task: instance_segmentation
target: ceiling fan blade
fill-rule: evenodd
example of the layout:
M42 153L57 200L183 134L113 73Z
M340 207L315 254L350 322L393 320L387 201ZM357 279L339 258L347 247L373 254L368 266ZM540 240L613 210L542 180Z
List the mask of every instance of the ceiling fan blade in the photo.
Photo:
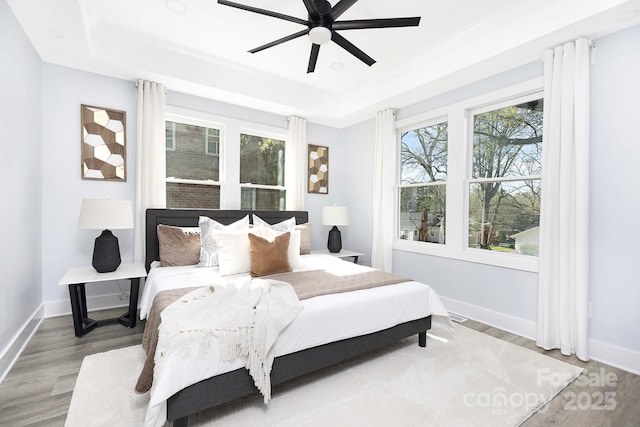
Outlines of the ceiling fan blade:
M365 53L335 31L332 31L332 36L331 40L353 55L355 56L369 66L373 65L376 61L370 57Z
M256 53L263 50L280 44L294 39L305 35L308 33L308 29L305 29L296 33L286 36L266 44L252 49L248 51L251 53Z
M334 21L345 12L359 0L341 0L334 6L333 6L329 14L329 15Z
M308 12L309 16L311 20L318 20L320 19L320 15L315 4L315 0L303 0L303 2Z
M224 5L260 14L277 18L285 20L303 25L309 25L309 22L295 17L271 11L250 6L241 4L234 2L226 0L218 0L218 4Z
M421 17L410 17L408 18L371 19L358 20L338 21L333 23L331 27L335 30L365 29L399 27L405 27L418 26L420 22Z
M307 73L313 73L315 70L316 65L319 52L320 48L320 45L316 44L312 44L311 52L308 66Z

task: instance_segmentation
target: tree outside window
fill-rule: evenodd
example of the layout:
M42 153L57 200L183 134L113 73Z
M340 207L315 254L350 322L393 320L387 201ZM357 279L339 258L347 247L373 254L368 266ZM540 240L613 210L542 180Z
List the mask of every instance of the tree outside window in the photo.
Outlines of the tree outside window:
M473 115L473 151L469 189L469 247L530 255L537 255L538 247L538 231L540 211L540 180L542 155L543 99L533 99L513 105L479 113Z
M442 122L406 131L401 133L401 179L399 189L399 226L398 235L400 239L444 244L446 239L445 225L447 164L448 122Z
M240 173L241 195L241 209L273 210L286 210L286 195L284 178L285 174L285 141L261 136L246 134L240 134Z

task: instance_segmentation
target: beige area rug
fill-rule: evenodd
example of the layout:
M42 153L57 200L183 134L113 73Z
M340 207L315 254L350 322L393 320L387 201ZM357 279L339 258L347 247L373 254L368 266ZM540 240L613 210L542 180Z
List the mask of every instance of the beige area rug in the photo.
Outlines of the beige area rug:
M581 373L579 368L456 324L454 333L435 328L430 332L427 349L417 346L417 337L413 337L367 355L274 388L273 398L268 405L263 405L261 396L255 395L202 413L190 418L191 426L392 426L517 426L538 410L544 411L548 402ZM143 353L139 345L85 357L79 373L67 417L65 427L118 426L142 426L148 395L136 395L133 389L143 361Z

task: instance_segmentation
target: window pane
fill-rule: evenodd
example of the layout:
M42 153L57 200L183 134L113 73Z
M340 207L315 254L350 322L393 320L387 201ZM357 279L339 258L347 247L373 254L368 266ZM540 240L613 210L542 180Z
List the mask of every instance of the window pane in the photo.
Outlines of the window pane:
M286 192L282 190L261 189L255 188L245 188L247 187L241 189L241 209L266 210L286 210L285 201Z
M245 183L280 186L284 186L285 164L285 141L245 134L241 134L240 149L240 182Z
M539 99L528 102L491 111L474 116L473 154L473 178L491 178L511 176L541 175L541 159L543 120L543 100Z
M218 155L219 153L220 129L207 128L206 147L206 153L212 155Z
M168 208L183 208L206 209L220 209L220 187L216 185L204 185L176 183L170 182L166 184L166 200Z
M166 149L174 150L174 137L175 123L171 122L166 122L165 133L165 139Z
M399 237L401 239L445 244L445 217L446 195L446 184L437 185L414 187L405 187L400 189L400 204Z
M214 141L219 145L219 129L211 128L176 122L166 121L167 148L166 153L166 177L175 179L207 182L219 180L219 157L206 155L207 145L212 140L209 136L213 135L218 138ZM166 189L167 208L185 208L218 209L220 205L220 185L176 182L167 182ZM169 139L171 135L173 147L169 147Z
M219 157L205 156L205 133L208 128L189 124L170 122L166 122L167 127L175 125L175 150L172 151L166 150L166 176L181 179L206 180L219 181Z
M444 122L405 132L401 136L401 184L407 184L424 183L445 180L447 176L447 157L448 123Z
M469 219L469 247L538 256L538 246L540 207L540 179L511 181L474 183L470 184Z

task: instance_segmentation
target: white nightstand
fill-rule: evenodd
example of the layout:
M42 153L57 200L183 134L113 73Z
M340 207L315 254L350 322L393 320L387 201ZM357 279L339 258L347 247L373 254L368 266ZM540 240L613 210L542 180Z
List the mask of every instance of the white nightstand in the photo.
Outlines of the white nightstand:
M314 250L310 253L317 254L325 254L337 257L342 259L347 258L353 258L353 262L357 264L359 256L363 256L366 254L347 250L342 250L337 253L332 253L327 248L323 250Z
M96 327L108 324L118 323L131 328L135 327L136 321L140 277L146 277L147 273L143 263L134 263L132 264L121 264L116 271L107 273L99 273L92 267L86 267L72 268L67 271L58 284L68 286L70 295L75 334L77 337L81 337ZM130 280L131 284L128 312L117 318L107 319L98 321L88 318L86 301L85 284L96 283L121 279Z

